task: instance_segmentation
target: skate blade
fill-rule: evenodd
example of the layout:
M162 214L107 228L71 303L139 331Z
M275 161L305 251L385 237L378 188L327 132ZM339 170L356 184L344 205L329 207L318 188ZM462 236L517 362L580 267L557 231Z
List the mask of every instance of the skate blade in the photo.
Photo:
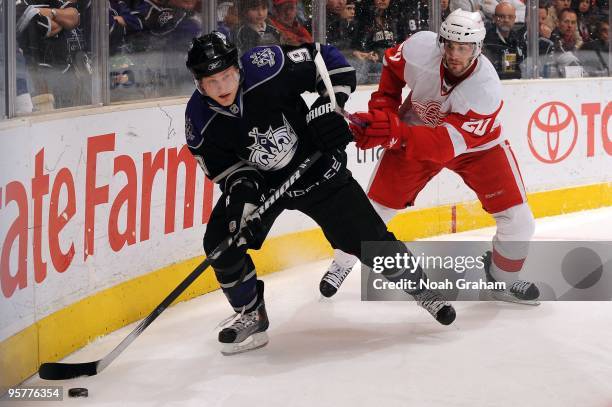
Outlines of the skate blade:
M504 291L497 291L489 290L490 295L493 299L505 302L515 303L525 305L535 306L539 306L540 302L537 300L523 300L516 297Z
M268 343L269 339L267 334L264 330L264 332L259 332L252 335L240 343L232 343L224 344L223 348L221 351L222 355L229 356L246 352L260 348L264 346Z

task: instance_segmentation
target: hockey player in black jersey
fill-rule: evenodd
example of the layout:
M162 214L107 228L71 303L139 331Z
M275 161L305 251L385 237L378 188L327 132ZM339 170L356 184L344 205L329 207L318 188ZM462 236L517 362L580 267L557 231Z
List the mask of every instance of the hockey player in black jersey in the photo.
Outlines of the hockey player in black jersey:
M296 209L309 216L318 224L333 247L357 255L365 265L373 265L373 259L361 255L361 241L386 241L392 252L407 253L407 248L392 235L373 208L364 192L346 168L345 146L353 139L345 120L333 111L323 83L319 79L313 59L319 52L327 65L338 104L342 107L355 87L355 71L336 49L328 45L306 44L297 47L263 46L252 49L238 59L236 47L221 34L214 32L193 40L186 63L194 77L197 89L186 106L185 133L188 146L208 177L220 186L222 194L212 212L204 238L204 252L209 253L229 235L240 231L241 238L212 263L218 281L235 312L219 335L219 341L225 345L222 353L228 355L264 346L267 342L268 320L264 303L263 281L257 279L255 267L246 249L259 249L274 221L284 209ZM260 218L252 212L261 202L262 197L279 186L303 161L319 149L324 155ZM454 308L438 294L426 289L409 293L442 324L450 324L455 318ZM426 278L422 270L393 270L384 276L390 280ZM321 95L309 109L300 95L306 91L316 91Z

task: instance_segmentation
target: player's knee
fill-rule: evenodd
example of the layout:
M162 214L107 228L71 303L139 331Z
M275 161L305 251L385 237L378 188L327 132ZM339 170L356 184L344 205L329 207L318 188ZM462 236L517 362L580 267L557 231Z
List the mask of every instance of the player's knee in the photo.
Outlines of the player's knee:
M216 259L212 263L212 268L227 268L245 259L247 249L246 244L238 247L234 244L228 248ZM212 228L207 230L203 239L203 245L206 255L209 256L215 249L215 248L228 236L220 233L216 233Z
M531 210L527 204L523 203L496 214L493 215L497 224L497 229L496 238L500 241L521 241L525 242L531 240L532 237L535 231L535 221Z
M229 264L215 264L213 267L217 281L221 284L222 288L230 288L240 281L246 281L255 276L255 266L250 256L243 256L243 257Z

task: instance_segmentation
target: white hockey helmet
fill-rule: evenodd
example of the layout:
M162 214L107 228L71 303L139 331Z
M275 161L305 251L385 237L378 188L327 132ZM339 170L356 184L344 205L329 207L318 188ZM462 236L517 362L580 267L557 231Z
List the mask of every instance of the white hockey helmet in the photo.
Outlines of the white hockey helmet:
M439 40L442 44L443 39L461 43L472 43L476 44L473 57L477 57L481 53L483 41L486 34L486 30L480 12L471 12L457 9L449 14L446 19L442 22L439 33Z

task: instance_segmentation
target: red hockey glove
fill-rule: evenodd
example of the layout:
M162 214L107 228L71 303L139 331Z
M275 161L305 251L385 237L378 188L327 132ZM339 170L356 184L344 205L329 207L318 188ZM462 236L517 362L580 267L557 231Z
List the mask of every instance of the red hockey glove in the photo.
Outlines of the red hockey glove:
M361 149L367 149L380 146L386 149L401 149L409 131L409 127L398 118L397 114L387 112L380 110L374 110L367 113L357 113L358 117L369 124L366 128L355 129L356 126L352 126L357 147Z
M368 107L369 111L378 110L382 110L388 112L397 113L399 106L398 101L386 96L378 96L377 93L379 92L374 92L371 97L370 102L369 100Z

